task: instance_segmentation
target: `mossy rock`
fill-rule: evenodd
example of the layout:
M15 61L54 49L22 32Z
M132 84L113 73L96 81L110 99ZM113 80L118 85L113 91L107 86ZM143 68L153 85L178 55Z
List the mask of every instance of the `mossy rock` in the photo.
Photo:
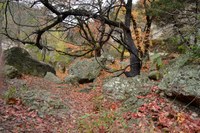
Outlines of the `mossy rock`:
M102 69L101 65L98 63L102 63L100 59L96 59L99 61L97 62L95 58L90 59L78 60L69 68L69 75L70 76L66 77L65 81L68 82L73 80L74 83L76 79L78 83L86 83L91 82L96 78L99 76L100 72Z
M14 67L9 65L5 65L3 69L3 75L7 78L11 79L20 77L21 75L21 73Z
M47 72L51 72L55 74L55 72L54 68L49 65L44 63L45 62L40 62L30 56L30 55L25 49L17 47L14 47L10 49L4 51L4 54L5 64L8 65L15 67L20 73L33 75L36 76L44 77L45 76Z

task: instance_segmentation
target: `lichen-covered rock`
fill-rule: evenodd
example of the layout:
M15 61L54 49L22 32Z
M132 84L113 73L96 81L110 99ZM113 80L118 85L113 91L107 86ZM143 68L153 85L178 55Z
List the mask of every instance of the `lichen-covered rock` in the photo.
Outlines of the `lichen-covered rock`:
M19 97L21 98L24 104L28 106L32 109L38 110L41 115L44 114L48 114L57 115L55 114L61 115L69 110L68 106L63 103L61 99L57 96L56 96L45 90L39 90L33 89L31 90L26 90L22 92L24 93L20 93Z
M135 76L137 77L129 78L117 77L110 79L103 84L103 92L106 98L110 99L115 100L123 101L131 97L136 97L138 95L143 95L149 92L148 86L152 86L146 82L148 82L148 80L147 78L143 78L140 76Z
M62 80L61 80L54 74L50 72L47 72L47 73L44 78L45 79L51 81L55 83L59 83L58 84L62 83Z
M69 107L65 104L62 101L59 97L59 96L53 94L46 90L32 89L31 87L31 89L24 85L25 86L21 86L20 88L13 86L4 94L4 98L6 96L9 98L20 98L24 104L30 108L30 109L37 110L40 116L43 116L44 114L53 115L60 115L58 116L67 115L64 113L67 113L69 109Z
M4 76L7 76L5 77L11 79L16 78L21 76L21 73L14 67L9 65L5 65L3 69L3 72Z
M196 107L200 107L200 62L198 63L192 63L190 58L188 58L189 56L184 55L177 59L166 72L163 79L162 80L159 85L159 88L164 91L167 96L174 97L187 103L193 102L192 103L192 104L198 106Z
M55 72L54 68L49 65L42 62L40 62L32 58L28 52L25 49L17 47L14 47L10 49L4 51L4 54L5 64L8 65L15 67L20 73L33 75L36 76L44 77L45 76L47 72L51 72L55 74Z
M72 79L77 79L78 83L84 83L91 82L96 78L97 78L100 73L100 72L102 69L101 65L98 63L101 63L101 61L97 62L93 57L93 59L89 59L79 60L74 63L69 69L69 75L72 77L76 77Z
M64 79L64 83L69 84L78 84L78 77L77 77L74 75L69 75Z
M161 69L162 73L165 75L168 73L179 70L179 68L180 68L186 64L187 64L190 59L190 55L186 54L185 55L181 55L175 59L174 59L169 63L170 64L166 66Z

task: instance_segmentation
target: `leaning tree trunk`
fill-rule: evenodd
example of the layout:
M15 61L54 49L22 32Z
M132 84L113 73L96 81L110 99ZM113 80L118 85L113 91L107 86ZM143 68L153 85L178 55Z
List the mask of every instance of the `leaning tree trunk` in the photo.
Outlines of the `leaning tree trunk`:
M129 72L125 72L125 75L128 77L133 77L137 75L140 75L141 64L141 60L140 62L138 51L131 36L131 32L129 32L125 31L125 37L127 46L128 44L130 55L130 70Z
M130 28L131 18L132 2L132 0L128 0L126 6L126 7L125 24L127 28L128 29L124 29L124 39L130 53L130 70L129 72L125 72L125 75L128 77L133 77L137 75L140 75L141 63L138 55L138 51L135 45L132 37Z

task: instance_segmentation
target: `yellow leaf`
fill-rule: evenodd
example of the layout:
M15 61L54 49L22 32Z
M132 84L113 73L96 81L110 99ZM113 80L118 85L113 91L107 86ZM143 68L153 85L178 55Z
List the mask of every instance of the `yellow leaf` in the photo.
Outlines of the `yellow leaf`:
M183 113L178 113L177 116L177 120L180 124L181 123L185 120L185 117Z

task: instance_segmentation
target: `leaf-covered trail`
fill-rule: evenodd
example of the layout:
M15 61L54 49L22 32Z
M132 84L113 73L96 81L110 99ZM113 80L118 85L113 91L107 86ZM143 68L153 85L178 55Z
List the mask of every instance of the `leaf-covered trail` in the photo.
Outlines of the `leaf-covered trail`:
M22 105L20 99L14 99L15 101L13 103L5 104L5 101L1 99L1 112L2 118L0 121L5 124L1 125L1 126L6 127L10 130L17 130L22 131L26 129L28 129L32 132L41 132L45 131L52 132L58 131L71 132L78 132L78 118L85 114L88 114L98 110L97 109L95 103L93 102L95 98L101 95L102 93L102 89L100 83L96 84L89 83L87 84L77 85L59 84L55 84L51 82L44 80L45 79L29 76L24 76L23 78L26 82L28 87L34 87L40 89L44 89L53 94L61 98L62 101L69 107L69 111L65 115L59 116L47 116L43 118L41 118L37 115L37 111L35 111L29 110L29 108ZM13 126L18 128L16 129L14 128L9 126L9 122L11 122ZM18 124L18 119L22 119L19 123L23 123L22 125ZM6 118L4 117L12 118L13 117L14 118L10 121ZM100 82L99 78L96 82ZM34 117L30 114L34 113ZM8 120L8 123L4 122ZM28 128L31 127L33 128Z
M63 121L61 118L57 117L50 116L46 116L42 117L42 118L38 116L37 111L33 110L31 110L20 103L20 99L19 101L16 101L16 103L12 105L5 104L5 100L4 102L1 98L0 101L0 132L3 133L9 133L14 132L12 133L25 132L29 132L33 133L38 132L38 133L49 132L56 132L60 130L60 125L62 125Z

